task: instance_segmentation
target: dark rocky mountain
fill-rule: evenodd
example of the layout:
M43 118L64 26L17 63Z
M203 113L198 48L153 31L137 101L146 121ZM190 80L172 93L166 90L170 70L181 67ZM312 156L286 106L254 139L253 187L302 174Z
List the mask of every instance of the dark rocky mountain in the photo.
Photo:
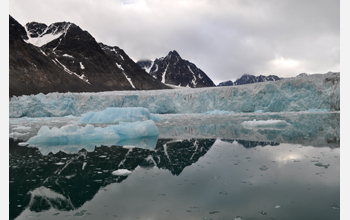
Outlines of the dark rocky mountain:
M218 86L228 86L239 85L255 83L259 82L274 81L276 81L282 79L275 75L264 76L262 75L256 76L247 74L243 74L242 77L233 82L231 80L219 83Z
M234 85L239 85L255 83L259 82L274 81L280 80L281 79L277 76L273 75L265 76L261 75L257 76L246 74L244 74L241 78L237 79L233 84Z
M178 86L196 88L203 87L207 87L216 86L213 82L203 71L196 67L196 65L186 60L182 59L178 53L174 50L169 52L167 56L157 59L153 61L147 60L138 61L137 64L143 68L147 72L152 76L157 79L164 83L173 85Z
M224 82L222 82L217 85L218 86L232 86L233 84L234 83L230 80Z
M25 28L14 19L10 15L9 20L9 96L15 96L54 92L92 92L118 90L138 90L161 89L168 89L170 88L152 77L148 74L133 61L129 57L123 50L117 47L111 47L97 42L87 31L83 31L79 26L69 22L59 22L48 25L36 22L27 23Z

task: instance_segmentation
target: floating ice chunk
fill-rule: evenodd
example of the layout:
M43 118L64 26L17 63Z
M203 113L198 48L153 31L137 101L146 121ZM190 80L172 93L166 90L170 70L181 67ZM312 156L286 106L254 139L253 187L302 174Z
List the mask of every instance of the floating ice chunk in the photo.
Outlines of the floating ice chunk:
M26 146L30 143L25 142L21 142L17 144L20 146Z
M89 112L83 115L79 121L77 123L84 124L109 123L129 122L142 121L149 120L153 119L157 121L161 119L159 117L155 115L151 115L148 109L140 107L126 108L119 108L113 107L111 108L107 108L103 111L97 112Z
M29 130L32 128L30 127L23 126L19 126L12 129L15 130Z
M15 132L13 132L9 134L9 137L17 137L24 136L30 133L26 132L26 133Z
M60 162L54 164L58 165L64 165L66 163Z
M259 211L258 213L262 215L266 215L268 214L264 211Z
M205 113L203 114L208 115L227 115L231 113L228 111L219 110L215 110L213 111L208 111Z
M327 164L321 163L320 162L313 165L317 166L327 168L331 165L329 164Z
M51 146L60 145L77 144L81 144L95 142L113 141L117 141L136 138L152 136L158 136L159 132L153 121L149 120L143 122L123 123L116 125L110 125L106 127L95 127L89 123L84 127L80 127L74 124L72 125L67 125L60 128L54 127L51 129L46 126L42 126L38 132L36 136L30 138L27 142L32 145L39 144L43 144Z
M281 207L280 205L276 205L275 208L277 209Z
M126 169L119 169L114 171L113 170L112 175L122 176L126 176L131 174L132 172Z
M247 129L272 129L282 129L288 126L290 124L283 120L272 120L274 119L268 120L258 120L258 122L255 118L253 121L246 121L242 122L242 126Z
M327 112L331 110L328 109L309 109L308 112Z

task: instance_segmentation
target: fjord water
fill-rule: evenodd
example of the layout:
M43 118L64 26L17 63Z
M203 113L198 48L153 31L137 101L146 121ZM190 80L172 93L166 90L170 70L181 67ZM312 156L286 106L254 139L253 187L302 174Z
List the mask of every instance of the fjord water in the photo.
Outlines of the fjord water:
M24 146L18 143L23 142L35 134L42 125L59 126L79 120L74 118L32 119L10 119L10 133L19 132L24 128L23 135L10 140L10 219L249 219L340 219L340 112L308 112L306 113L277 113L218 115L162 115L163 120L156 123L160 134L158 139L150 138L126 141L106 146ZM245 127L243 122L255 121L279 120L285 122L285 126L274 125L262 127L257 126ZM123 175L114 175L113 171L124 169L132 171Z

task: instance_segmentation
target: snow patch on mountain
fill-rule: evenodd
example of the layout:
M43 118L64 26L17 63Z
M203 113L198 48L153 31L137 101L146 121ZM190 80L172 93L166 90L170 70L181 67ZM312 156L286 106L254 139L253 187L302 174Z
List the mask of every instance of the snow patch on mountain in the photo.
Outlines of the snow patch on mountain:
M37 37L31 37L31 33L28 29L27 25L24 26L25 29L27 33L27 35L29 39L27 40L23 40L27 43L29 43L35 46L40 47L58 38L67 33L67 31L71 25L71 23L66 23L62 29L62 30L54 26L56 24L53 24L46 28L42 34L41 34ZM46 32L50 31L53 30L50 34Z
M74 75L78 77L80 79L89 84L90 84L90 83L87 78L86 78L84 74L80 75L79 75L76 73L70 70L64 65L56 58L55 59L56 62L54 62L57 66L57 63L63 67L64 71L70 74L70 75Z

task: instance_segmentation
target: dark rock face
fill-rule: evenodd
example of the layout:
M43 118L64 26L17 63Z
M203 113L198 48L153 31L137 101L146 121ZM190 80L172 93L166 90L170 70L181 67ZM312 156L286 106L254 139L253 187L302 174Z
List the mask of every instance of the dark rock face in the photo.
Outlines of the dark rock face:
M163 84L149 75L125 54L125 52L117 47L110 47L97 42L87 31L83 31L79 26L69 22L59 22L49 25L33 22L26 24L26 29L10 16L9 51L9 96L15 96L54 92L93 92L117 90L133 90L168 89L169 87Z
M233 84L234 83L230 80L228 81L222 82L217 85L218 86L232 86Z
M273 75L265 76L261 75L257 76L246 74L244 74L241 78L237 79L233 84L234 85L238 85L249 84L258 82L275 81L279 80L281 79L277 76Z
M179 86L195 88L204 87L210 87L215 85L212 81L203 71L196 67L196 65L186 60L182 59L178 53L174 50L169 52L167 56L157 59L152 63L152 61L139 61L138 64L144 69L150 69L149 73L150 75L164 83ZM150 64L153 66L150 68Z

